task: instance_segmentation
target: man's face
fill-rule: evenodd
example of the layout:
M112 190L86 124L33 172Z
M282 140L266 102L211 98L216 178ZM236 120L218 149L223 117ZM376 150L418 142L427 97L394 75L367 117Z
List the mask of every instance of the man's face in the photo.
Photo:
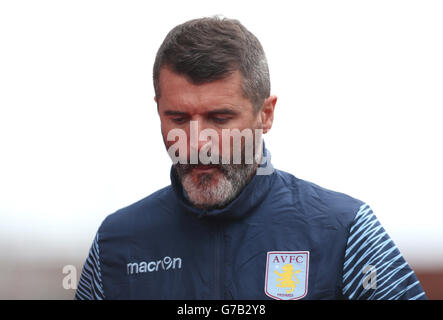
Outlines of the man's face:
M174 129L180 129L186 133L187 141L186 153L188 164L175 164L178 175L191 202L198 207L207 208L222 207L232 200L241 190L255 171L256 164L239 164L221 164L221 155L227 150L222 149L223 129L254 130L262 127L262 118L260 112L254 112L252 103L242 95L242 77L240 72L236 71L228 77L224 79L198 85L193 84L185 77L177 74L166 68L161 69L159 80L161 95L157 100L163 138L165 145L167 149L177 141L167 141L168 132ZM212 165L194 164L189 164L191 149L201 150L208 141L197 138L197 144L190 142L191 129L195 137L200 137L200 131L210 129L218 134L218 146L219 164ZM233 145L231 144L228 152L232 153ZM242 149L243 154L245 146L243 142Z

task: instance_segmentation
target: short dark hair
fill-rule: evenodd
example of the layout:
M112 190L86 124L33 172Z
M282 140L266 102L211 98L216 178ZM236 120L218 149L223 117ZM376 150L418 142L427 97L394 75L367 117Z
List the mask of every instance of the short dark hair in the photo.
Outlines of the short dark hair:
M225 78L237 70L241 72L243 79L242 86L243 96L251 101L255 112L258 112L264 101L270 94L270 81L268 65L263 49L258 39L237 20L215 16L196 19L188 21L175 27L169 32L158 50L154 64L153 73L154 88L156 96L160 97L159 77L161 68L166 66L176 73L185 76L195 84L201 84Z

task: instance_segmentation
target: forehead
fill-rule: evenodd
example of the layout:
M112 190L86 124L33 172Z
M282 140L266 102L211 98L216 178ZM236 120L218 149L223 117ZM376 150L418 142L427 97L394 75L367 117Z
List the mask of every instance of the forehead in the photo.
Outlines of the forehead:
M197 85L193 83L184 76L175 73L169 69L164 67L160 70L159 82L161 94L158 100L159 109L170 108L192 113L208 111L221 106L237 108L252 108L252 104L250 104L249 100L243 97L242 86L242 76L239 71L235 71L227 78Z

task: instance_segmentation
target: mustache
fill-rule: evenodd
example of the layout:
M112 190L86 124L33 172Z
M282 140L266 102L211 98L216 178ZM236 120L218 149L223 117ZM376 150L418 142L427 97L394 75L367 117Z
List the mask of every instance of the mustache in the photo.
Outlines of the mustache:
M179 171L179 173L182 175L190 173L192 169L201 167L204 168L215 168L222 172L223 174L227 173L228 169L227 167L228 165L221 164L221 159L220 161L217 165L217 163L204 163L200 161L197 162L199 163L193 164L184 164L178 163L173 166Z
M239 164L231 164L233 163L223 164L222 162L221 155L217 162L219 163L214 163L210 160L208 163L204 163L199 160L196 164L190 164L189 158L187 164L177 163L173 165L176 169L179 175L183 176L190 173L194 168L214 168L218 170L226 176L231 176L233 172L250 166L254 166L254 164L247 164L243 163Z

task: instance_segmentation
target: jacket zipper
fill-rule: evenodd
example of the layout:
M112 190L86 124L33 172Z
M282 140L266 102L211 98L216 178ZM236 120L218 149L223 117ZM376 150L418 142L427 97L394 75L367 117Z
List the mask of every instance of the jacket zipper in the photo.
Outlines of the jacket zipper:
M214 299L218 300L222 299L221 286L222 263L222 256L221 258L222 250L222 233L221 228L217 225L215 232L215 273L214 294Z

